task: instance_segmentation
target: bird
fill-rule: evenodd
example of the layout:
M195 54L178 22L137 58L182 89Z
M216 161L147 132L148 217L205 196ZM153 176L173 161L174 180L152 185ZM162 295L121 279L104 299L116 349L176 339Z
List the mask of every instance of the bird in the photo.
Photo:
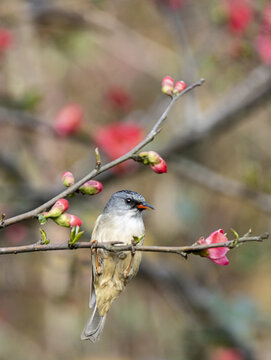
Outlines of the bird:
M139 251L121 252L110 252L99 248L94 248L91 255L92 267L89 307L94 309L81 335L81 340L88 340L95 342L99 340L106 318L108 312L112 303L120 294L125 288L128 282L137 274L141 260L141 254ZM151 205L147 204L144 197L135 191L127 190L121 190L113 194L107 203L102 213L98 217L95 223L91 238L91 243L107 243L118 242L122 245L127 244L137 244L142 245L145 237L145 229L142 214L143 210L148 209L154 209Z

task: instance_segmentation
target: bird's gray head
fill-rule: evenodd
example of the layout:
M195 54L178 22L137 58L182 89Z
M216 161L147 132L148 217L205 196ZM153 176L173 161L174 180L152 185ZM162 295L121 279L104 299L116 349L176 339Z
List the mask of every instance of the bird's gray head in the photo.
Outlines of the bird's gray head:
M112 212L119 213L123 213L130 212L135 214L141 214L144 209L154 209L151 205L147 204L144 197L138 193L133 191L127 190L123 190L117 192L113 194L108 202L105 207L104 212L105 213Z

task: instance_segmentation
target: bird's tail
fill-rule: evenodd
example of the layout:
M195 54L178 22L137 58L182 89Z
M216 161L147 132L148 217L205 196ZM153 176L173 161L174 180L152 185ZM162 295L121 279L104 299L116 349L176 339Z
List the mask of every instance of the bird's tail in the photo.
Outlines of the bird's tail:
M94 310L81 335L81 340L89 340L93 342L95 342L99 340L101 333L103 329L106 317L106 315L102 316L101 317L98 311L96 303L94 309Z

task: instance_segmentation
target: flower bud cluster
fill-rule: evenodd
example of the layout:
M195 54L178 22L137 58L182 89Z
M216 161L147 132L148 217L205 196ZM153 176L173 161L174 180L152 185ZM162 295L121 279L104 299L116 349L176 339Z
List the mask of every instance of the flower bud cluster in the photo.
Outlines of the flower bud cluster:
M186 83L183 81L177 81L174 86L174 84L175 80L171 77L170 76L166 76L162 79L161 86L161 91L167 95L170 96L178 95L180 93L186 88Z
M43 224L48 220L46 219L50 218L55 221L58 225L66 227L71 227L78 226L80 227L82 223L81 219L74 215L66 213L66 209L67 211L69 207L69 202L65 199L59 199L48 212L45 212L39 215L39 220L41 224Z
M95 180L90 180L88 181L79 187L79 191L83 194L90 195L94 195L100 193L103 189L103 185L99 182ZM74 185L75 181L75 179L72 173L68 171L62 174L62 180L63 184L67 187Z
M139 153L138 157L138 161L142 162L145 165L150 165L151 169L155 172L159 174L168 172L167 171L167 165L165 161L159 154L154 151L150 151L146 152L143 152Z

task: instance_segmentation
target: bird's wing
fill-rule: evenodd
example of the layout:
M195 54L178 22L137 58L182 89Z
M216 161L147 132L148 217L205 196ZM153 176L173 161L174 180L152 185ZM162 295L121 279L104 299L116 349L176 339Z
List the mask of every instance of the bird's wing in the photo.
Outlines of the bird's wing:
M90 286L90 292L89 303L89 307L91 308L95 305L96 301L96 297L94 287L94 279L93 266L92 262L95 261L92 255L91 258L91 267ZM91 240L96 240L97 229L98 229L101 216L102 215L99 215L95 223L93 231L91 236Z

